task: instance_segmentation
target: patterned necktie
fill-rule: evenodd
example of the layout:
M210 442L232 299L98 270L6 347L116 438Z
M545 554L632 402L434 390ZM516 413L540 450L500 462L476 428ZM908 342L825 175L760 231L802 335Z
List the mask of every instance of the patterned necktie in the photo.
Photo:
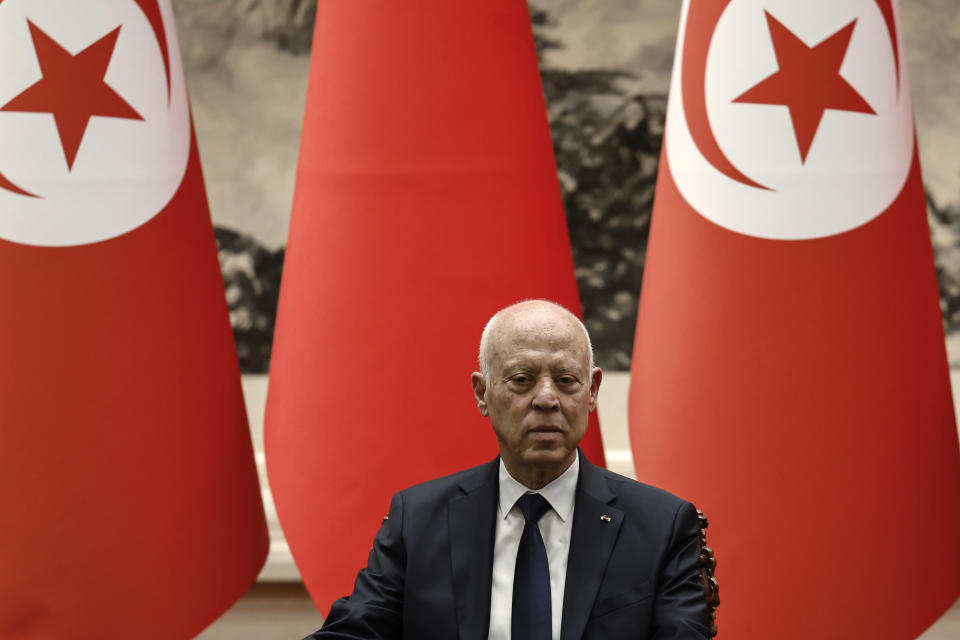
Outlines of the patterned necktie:
M545 546L537 524L539 520L550 508L550 504L539 494L529 493L522 496L516 503L523 513L525 520L523 532L519 543L513 585L513 593L511 635L512 640L551 640L552 635L551 623L552 619L550 577Z

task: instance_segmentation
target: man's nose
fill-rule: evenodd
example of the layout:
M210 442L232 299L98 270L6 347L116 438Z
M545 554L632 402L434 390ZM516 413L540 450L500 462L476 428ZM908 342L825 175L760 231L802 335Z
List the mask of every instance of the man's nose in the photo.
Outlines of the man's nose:
M556 388L551 378L547 377L540 379L537 384L533 398L534 408L541 410L555 410L559 408L559 401Z

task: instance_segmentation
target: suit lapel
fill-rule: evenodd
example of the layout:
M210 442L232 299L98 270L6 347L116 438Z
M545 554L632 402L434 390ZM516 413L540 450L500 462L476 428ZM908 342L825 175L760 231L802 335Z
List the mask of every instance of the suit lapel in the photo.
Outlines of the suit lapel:
M576 497L564 594L561 634L561 640L573 640L581 638L596 597L623 519L623 512L608 505L615 499L616 495L610 491L600 470L586 460L581 452L580 459L581 464Z
M492 462L483 466L462 481L460 487L462 494L450 500L448 504L448 518L455 604L460 640L484 640L488 632L492 575L495 517L497 507L498 491L497 474L499 467L499 457Z

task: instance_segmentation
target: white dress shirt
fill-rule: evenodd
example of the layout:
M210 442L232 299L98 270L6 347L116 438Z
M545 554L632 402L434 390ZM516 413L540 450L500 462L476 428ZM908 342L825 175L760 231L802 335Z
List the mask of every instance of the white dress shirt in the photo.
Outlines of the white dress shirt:
M563 474L538 491L531 491L510 475L501 458L499 474L499 501L496 522L493 563L490 620L488 640L511 640L513 581L519 542L524 528L524 516L515 502L526 493L540 493L552 506L537 523L545 545L550 575L553 640L559 640L560 634L564 591L576 489L579 472L579 455Z

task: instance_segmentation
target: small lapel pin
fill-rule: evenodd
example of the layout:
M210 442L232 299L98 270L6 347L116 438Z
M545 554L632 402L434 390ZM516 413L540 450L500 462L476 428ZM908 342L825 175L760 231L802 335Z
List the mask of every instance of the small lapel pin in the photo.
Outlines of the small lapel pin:
M608 515L604 514L600 516L601 521L608 522L608 523L612 521L612 518Z
M389 515L386 515L382 517L382 519L381 524L385 524L389 519Z

